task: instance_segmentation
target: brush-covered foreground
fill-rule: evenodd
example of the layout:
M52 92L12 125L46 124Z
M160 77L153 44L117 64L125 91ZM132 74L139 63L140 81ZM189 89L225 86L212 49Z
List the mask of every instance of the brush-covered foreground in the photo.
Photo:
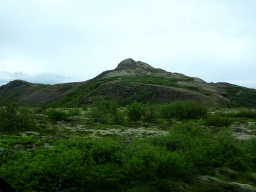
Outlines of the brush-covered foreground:
M82 108L48 108L44 106L37 108L22 107L17 103L6 102L0 110L0 176L4 177L18 192L89 191L147 192L180 191L197 192L220 191L256 191L256 110L238 109L210 108L191 101L183 102L178 101L170 104L143 104L135 102L122 108L115 101L101 101L93 105Z

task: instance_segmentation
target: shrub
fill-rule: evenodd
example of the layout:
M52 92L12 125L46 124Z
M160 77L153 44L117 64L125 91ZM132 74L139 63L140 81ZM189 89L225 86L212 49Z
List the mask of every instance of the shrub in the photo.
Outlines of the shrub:
M112 108L111 114L112 124L121 125L125 124L125 120L124 115L123 113L117 110L117 108Z
M142 105L136 101L130 105L129 104L127 109L128 113L128 117L129 121L136 121L134 122L141 120L141 118L144 113L144 111Z
M37 108L35 112L38 113L40 113L46 110L48 109L46 108L48 108L46 104L42 104L41 106Z
M167 179L163 179L163 180L156 181L149 183L148 188L149 186L148 192L155 192L159 191L163 192L180 191L181 191L181 188L182 184L184 185L184 183L180 183L180 182L175 181Z
M110 139L96 140L92 142L81 139L80 140L70 141L64 141L62 145L57 146L53 149L42 149L24 153L19 151L7 161L7 163L0 167L1 176L7 179L17 191L112 191L110 190L121 191L120 189L124 183L124 180L119 165L115 163L115 152L121 148L116 141Z
M224 130L219 133L217 138L216 138L215 142L211 142L211 144L207 151L208 157L214 167L219 166L229 166L237 170L245 170L245 163L246 157L244 152L241 148L237 143L236 139L235 139L231 130Z
M151 137L147 138L147 140L155 146L159 146L166 147L168 151L172 151L171 152L182 150L189 146L187 144L189 143L191 139L185 135L179 134L175 134L169 135L169 134L167 135L158 135Z
M20 104L13 102L12 104L11 102L6 100L4 103L4 107L2 109L1 107L0 116L0 124L1 130L6 131L8 131L14 128L17 120L17 113L18 109L20 106Z
M187 119L198 119L203 117L207 114L208 110L208 109L206 106L193 101L176 101L167 105L162 106L160 110L161 115L165 118L170 118Z
M248 155L247 160L248 158L249 163L255 172L256 170L256 138L253 138L249 139L245 141L245 146L244 144L245 151Z
M126 172L126 176L128 181L132 181L137 180L147 182L153 181L156 177L159 178L184 178L190 171L190 163L185 163L182 155L178 153L167 153L166 148L158 146L155 146L149 143L144 142L143 140L138 138L139 139L134 140L132 144L128 146L119 153L120 159L123 163L123 167Z
M256 119L256 111L246 110L241 110L237 112L232 111L234 112L216 112L215 114L222 117L238 118L252 119Z
M105 113L110 113L112 109L113 108L117 108L118 105L116 101L102 100L97 102L96 102L93 104L95 108L96 107L99 111L101 111Z
M145 106L144 111L144 120L147 122L154 122L156 120L158 109L156 105L150 105L148 102Z
M99 108L94 107L93 106L89 112L88 111L88 115L89 117L91 122L93 123L97 122L95 123L99 123L106 124L108 119L107 120L107 115L104 111L97 109Z
M111 114L113 118L112 119L117 122L120 122L122 117L121 117L120 113L117 112L117 102L113 101L104 100L100 100L102 101L94 102L93 106L89 112L88 114L89 118L90 116L91 122L95 122L105 124L107 124L109 119L111 119L109 114Z
M33 117L33 113L27 108L26 107L20 108L20 104L16 102L12 102L8 100L5 100L4 105L0 110L0 130L3 131L7 131L21 129L28 129L34 126L35 126L34 118Z
M216 114L215 115L211 114L210 114L208 115L207 116L204 121L205 121L205 125L210 126L222 127L226 126L230 126L233 122L234 121L227 117L222 117Z
M81 112L79 108L75 107L76 108L69 109L68 114L70 116L77 116L81 115Z
M45 113L48 115L49 119L55 122L58 121L64 121L68 119L69 116L70 115L65 112L59 110L53 109L51 109Z
M238 117L252 119L256 119L256 111L249 111L241 110L243 111L239 111L236 115L235 113L235 117Z

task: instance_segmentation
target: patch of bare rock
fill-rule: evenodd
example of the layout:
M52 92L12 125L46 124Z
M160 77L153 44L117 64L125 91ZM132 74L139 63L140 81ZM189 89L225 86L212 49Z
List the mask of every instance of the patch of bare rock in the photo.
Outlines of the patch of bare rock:
M219 179L215 177L207 176L199 176L198 178L199 182L200 182L208 184L215 186L218 186L224 189L229 190L235 192L256 192L256 188L248 184L243 184L235 182L227 182Z

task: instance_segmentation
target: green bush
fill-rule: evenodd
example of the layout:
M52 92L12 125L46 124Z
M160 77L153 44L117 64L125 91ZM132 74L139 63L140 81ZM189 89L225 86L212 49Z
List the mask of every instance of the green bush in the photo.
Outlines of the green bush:
M218 135L218 137L211 142L207 150L205 148L202 148L201 154L205 154L205 156L203 155L205 159L204 161L208 161L207 160L211 163L211 167L219 167L223 166L232 167L232 169L245 171L247 166L246 167L246 162L247 162L245 153L242 149L240 145L238 145L236 139L235 139L231 130L222 130Z
M122 121L122 116L117 110L117 106L118 106L117 102L113 101L104 100L100 100L102 101L94 102L93 106L89 112L88 115L90 117L91 121L92 122L96 123L94 122L105 124L109 123L109 118L110 120L112 115L112 120L116 122L116 123L120 123L121 119Z
M147 140L151 143L156 146L160 146L168 148L167 149L167 150L172 152L186 149L187 146L188 148L189 143L191 140L191 138L186 135L178 134L171 134L173 135L167 134L169 135L155 135L157 136L147 138Z
M129 121L140 121L142 117L142 116L145 112L141 104L136 101L130 105L129 104L127 108L128 116Z
M201 126L202 122L193 123L195 122L190 121L181 125L173 125L169 135L153 137L154 138L147 138L148 141L156 146L164 146L168 151L175 152L179 152L185 155L184 159L185 163L190 163L190 167L192 171L197 171L201 174L206 174L206 170L210 168L211 169L214 167L228 166L234 169L239 170L246 170L247 166L250 166L245 162L248 162L247 157L245 151L233 136L232 131L226 129L222 130L219 134L213 136L213 134L210 129L205 128ZM253 154L253 152L252 148L247 149Z
M17 117L18 117L17 113L18 109L20 106L21 105L15 102L11 103L11 102L6 100L4 103L4 107L1 108L0 113L0 126L2 131L8 131L14 128L16 128L15 127L17 123Z
M155 135L157 136L147 138L148 141L153 144L157 146L162 146L166 147L168 151L173 151L171 152L178 151L187 151L193 149L194 149L195 146L200 145L195 142L205 142L201 139L203 138L207 138L206 141L210 136L211 138L211 133L209 129L206 129L202 127L200 122L197 122L189 121L185 123L180 125L178 124L172 126L169 132L171 132L169 134L165 135Z
M148 187L150 188L146 190L148 191L146 192L166 192L177 191L181 191L181 186L185 184L184 183L175 181L173 180L168 179L164 179L162 180L156 181L149 183Z
M108 100L103 100L96 102L92 105L95 107L100 111L104 112L105 113L110 113L112 109L113 108L117 108L118 105L116 101Z
M121 147L118 142L107 138L102 140L87 141L83 139L72 141L64 141L61 145L57 146L53 149L41 149L29 152L18 152L11 156L8 161L4 165L0 167L0 172L1 176L8 180L17 191L31 192L32 191L91 191L95 192L104 191L120 191L127 183L121 167L120 162L116 160L116 153Z
M235 117L238 117L250 119L256 119L256 111L249 111L241 110L243 111L239 111L239 112L235 114Z
M37 113L41 113L47 110L47 108L48 108L46 104L43 104L34 111Z
M66 113L66 112L54 109L51 109L47 111L46 114L48 115L49 119L55 122L60 121L64 121L68 119L69 115L69 114Z
M109 121L108 120L106 112L95 107L92 107L90 111L88 113L89 119L90 117L90 122L94 123L98 123L105 124Z
M21 108L19 103L15 102L12 102L8 100L7 99L4 103L4 105L1 109L0 107L0 130L3 131L20 130L29 129L35 126L34 117L32 111L25 107L23 107Z
M204 121L205 121L205 125L210 126L222 127L226 126L230 126L233 122L233 120L227 117L222 117L217 114L211 114L207 115Z
M254 171L256 171L256 138L252 138L247 140L246 140L244 145L244 149L248 156L247 155L248 163L250 164Z
M76 107L68 110L68 115L71 116L80 116L81 114L81 110L78 108Z
M91 191L95 192L106 191L126 191L139 183L150 184L152 191L179 190L179 185L175 184L188 180L192 175L205 174L210 168L227 166L242 172L249 171L255 170L255 159L256 139L247 140L241 146L232 135L232 131L228 130L224 130L219 134L213 136L209 129L201 127L202 122L189 121L181 125L173 125L170 134L143 139L139 138L134 138L132 142L128 145L112 138L106 138L87 140L80 138L69 140L61 140L60 144L51 149L49 148L42 148L30 151L13 151L7 148L10 143L0 142L0 147L5 149L0 151L0 175L9 181L16 190L25 192L38 191Z
M202 122L196 123L188 122L181 125L173 125L172 129L170 130L170 134L166 135L159 136L155 136L151 138L147 138L146 140L151 143L155 146L161 146L166 147L167 150L171 152L179 152L185 155L184 163L190 164L191 171L197 171L201 174L205 174L207 169L214 167L229 166L235 169L240 170L246 169L248 160L245 152L237 142L233 136L231 131L227 130L223 130L217 135L213 136L211 130L203 127L201 125ZM252 154L255 152L255 148L247 147L248 151ZM254 160L255 156L252 155L252 157L250 161Z
M124 115L123 113L117 110L117 108L112 108L111 115L111 119L112 119L111 123L117 125L121 125L125 124L126 120L125 121Z
M123 163L123 167L126 173L127 178L125 179L132 181L137 180L147 182L153 181L156 177L159 178L183 178L191 172L190 163L184 161L184 157L178 153L167 153L166 148L158 146L155 146L149 143L144 142L143 140L138 138L129 145L119 153L120 159Z
M193 101L176 101L167 105L163 105L160 109L160 114L165 118L170 118L187 119L185 120L192 119L198 119L203 117L207 114L208 110L208 109L206 106Z
M156 120L158 112L158 107L155 105L147 103L144 108L144 120L147 122L154 122Z

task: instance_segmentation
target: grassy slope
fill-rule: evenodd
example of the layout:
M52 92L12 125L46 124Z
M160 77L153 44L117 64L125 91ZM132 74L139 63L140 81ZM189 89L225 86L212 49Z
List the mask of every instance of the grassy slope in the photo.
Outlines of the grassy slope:
M90 81L76 88L72 91L68 93L65 97L60 100L55 102L50 105L52 107L56 107L58 106L65 107L73 105L75 102L78 106L84 103L80 99L90 94L90 97L97 96L99 90L104 88L104 86L111 86L111 84L105 85L108 82L114 82L118 83L123 86L127 87L131 87L135 83L153 84L173 87L187 89L187 90L199 92L199 88L192 86L185 86L177 85L178 81L194 81L194 78L179 79L175 78L167 79L161 76L151 75L144 75L140 76L127 76L117 77L103 78ZM140 91L138 95L129 96L123 95L123 98L121 102L123 105L131 103L136 100L144 103L149 102L153 102L153 98L154 98L156 94L152 88L148 88L148 89ZM102 98L107 100L110 98Z
M256 92L255 90L253 91L247 88L240 87L236 86L227 86L223 87L219 87L225 90L228 94L229 96L232 100L232 102L227 105L230 107L240 107L251 108L255 108L256 106Z

